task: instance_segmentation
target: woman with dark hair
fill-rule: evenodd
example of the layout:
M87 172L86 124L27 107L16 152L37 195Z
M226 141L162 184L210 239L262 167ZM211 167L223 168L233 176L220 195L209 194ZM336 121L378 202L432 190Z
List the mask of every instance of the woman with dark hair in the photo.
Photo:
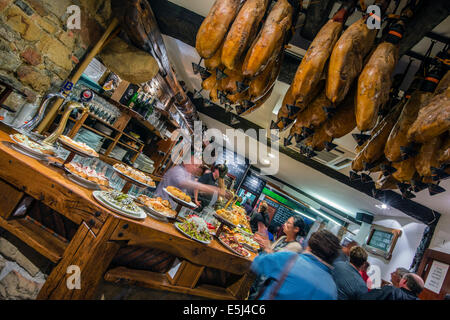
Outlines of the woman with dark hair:
M305 236L305 223L302 217L298 215L291 216L283 225L282 229L285 235L278 238L275 242L271 243L268 239L259 233L255 234L255 239L266 253L270 253L282 251L290 251L300 253L303 249L299 242L299 238Z
M256 233L260 227L259 225L262 224L266 228L268 228L269 224L268 207L268 205L266 201L261 201L259 206L258 209L253 211L250 217L250 226L252 230L253 233Z

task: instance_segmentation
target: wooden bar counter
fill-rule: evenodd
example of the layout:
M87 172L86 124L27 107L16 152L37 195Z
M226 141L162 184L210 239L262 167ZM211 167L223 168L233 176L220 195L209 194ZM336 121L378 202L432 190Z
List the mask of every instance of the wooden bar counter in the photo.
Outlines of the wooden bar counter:
M250 271L250 265L256 254L251 254L250 258L244 258L232 253L214 239L208 246L185 237L176 230L172 223L162 222L147 216L145 220L135 220L119 215L100 205L92 196L92 191L75 184L66 178L63 170L17 152L8 146L12 141L9 135L14 131L0 122L0 227L12 233L55 264L39 294L37 299L92 299L102 278L109 281L140 285L155 289L190 294L215 299L244 299L253 280ZM138 246L159 249L176 256L181 262L176 271L165 273L159 273L143 270L136 270L123 267L110 268L110 264L118 250L125 246ZM27 215L12 215L25 197L31 197L39 201L74 223L77 227L76 232L70 239L65 239L50 229L36 225ZM206 284L196 285L205 267L216 269L239 276L239 280L224 288ZM67 284L71 275L72 266L79 267L81 284L80 288L69 289Z

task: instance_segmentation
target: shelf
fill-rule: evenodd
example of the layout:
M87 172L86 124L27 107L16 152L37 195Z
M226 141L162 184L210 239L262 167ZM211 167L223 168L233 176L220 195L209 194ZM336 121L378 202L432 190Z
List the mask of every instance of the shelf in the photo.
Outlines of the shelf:
M121 142L119 141L118 140L117 144L121 144L120 145L125 147L134 151L139 152L139 149L137 149Z
M104 133L97 130L83 123L82 126L82 127L87 129L93 132L110 140L114 141L114 139ZM71 117L68 119L74 122L79 121Z

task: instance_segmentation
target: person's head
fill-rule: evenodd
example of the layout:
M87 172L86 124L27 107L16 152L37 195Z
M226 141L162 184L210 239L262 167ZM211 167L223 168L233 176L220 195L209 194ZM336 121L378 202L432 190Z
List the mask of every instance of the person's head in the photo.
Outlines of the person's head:
M370 267L370 263L366 260L361 267L360 270L364 272L367 272L369 267Z
M359 246L355 246L350 249L349 256L350 263L356 267L359 270L367 260L368 256L367 252L361 247Z
M347 256L349 256L350 252L350 250L354 247L358 245L358 243L354 240L352 240L346 244L342 247L342 252Z
M399 283L399 287L402 288L406 289L410 291L417 296L421 293L424 287L424 282L422 278L416 274L412 273L408 273L404 274Z
M339 239L335 235L330 232L326 230L321 230L312 234L308 242L308 251L312 253L327 263L331 265L335 259L338 255L340 247Z
M304 236L305 234L305 223L303 219L303 218L298 215L294 215L289 218L286 221L282 226L284 234L287 236L293 237L294 238L298 236Z
M216 181L220 176L220 178L224 178L224 177L228 171L225 165L221 164L215 164L212 168L211 170L214 178Z
M259 212L263 213L267 212L268 206L267 202L265 201L261 201L261 202L259 206Z
M251 201L250 198L247 198L246 203L247 205L251 205Z
M408 272L410 271L405 268L400 267L391 273L391 282L395 287L399 287L399 285L400 281L405 274L410 273Z

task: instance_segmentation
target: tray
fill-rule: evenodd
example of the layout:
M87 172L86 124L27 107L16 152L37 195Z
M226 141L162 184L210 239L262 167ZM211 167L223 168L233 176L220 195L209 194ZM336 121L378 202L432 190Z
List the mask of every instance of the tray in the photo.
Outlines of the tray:
M191 236L186 233L180 228L179 228L178 224L180 223L175 223L174 225L177 230L187 237L195 241L205 244L208 244L212 241L203 241L195 238Z
M94 150L95 154L89 153L83 150L69 144L68 144L59 138L58 137L58 141L63 147L64 148L71 152L73 152L79 155L81 155L85 157L97 158L99 157L98 153Z
M229 250L236 254L237 255L247 258L251 256L250 252L244 248L248 254L247 255L243 255L236 251L224 242L223 242L220 237L221 236L217 237L217 240L224 246Z
M169 192L166 188L163 188L164 191L168 194L169 194L172 199L179 204L183 206L187 207L191 209L193 209L197 208L197 205L191 201L192 202L187 202L177 197L176 197Z
M119 207L118 207L114 204L110 203L102 197L104 191L93 191L93 196L99 203L103 205L107 208L117 213L125 216L130 218L137 219L141 220L146 218L147 214L145 213L143 209L139 208L139 212L137 216L135 213L132 213L125 211Z
M117 169L113 166L113 170L122 178L125 180L130 182L140 187L147 188L155 189L157 187L153 187L149 185L139 181L123 173Z
M148 212L154 216L161 217L159 218L171 219L175 219L175 215L165 214L167 213L161 212L160 212L148 206L137 200L135 201L143 205L144 210Z

